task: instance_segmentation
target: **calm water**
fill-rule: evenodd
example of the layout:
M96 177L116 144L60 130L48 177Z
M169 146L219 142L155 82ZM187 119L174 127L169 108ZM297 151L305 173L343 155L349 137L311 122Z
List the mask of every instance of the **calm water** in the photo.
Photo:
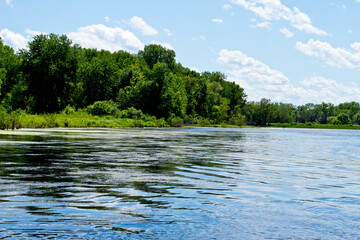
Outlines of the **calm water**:
M153 130L96 130L74 129L6 131L0 133L0 238L21 239L41 238L46 239L231 239L360 239L360 131L337 130L257 129L203 129Z

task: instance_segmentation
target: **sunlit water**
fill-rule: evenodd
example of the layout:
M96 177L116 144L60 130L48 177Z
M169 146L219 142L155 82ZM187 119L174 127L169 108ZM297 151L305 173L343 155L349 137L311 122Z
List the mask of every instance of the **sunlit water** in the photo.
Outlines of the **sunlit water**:
M360 239L360 131L342 130L258 129L224 129L197 128L156 130L72 129L5 131L0 132L0 238L21 239L35 238L52 239Z

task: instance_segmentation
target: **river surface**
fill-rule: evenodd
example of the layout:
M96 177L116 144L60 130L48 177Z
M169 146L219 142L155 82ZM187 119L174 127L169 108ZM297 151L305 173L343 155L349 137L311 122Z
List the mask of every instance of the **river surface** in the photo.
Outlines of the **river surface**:
M229 239L360 239L360 131L345 130L265 129L230 129L192 128L186 129L41 129L27 129L19 131L0 131L0 239L7 239Z

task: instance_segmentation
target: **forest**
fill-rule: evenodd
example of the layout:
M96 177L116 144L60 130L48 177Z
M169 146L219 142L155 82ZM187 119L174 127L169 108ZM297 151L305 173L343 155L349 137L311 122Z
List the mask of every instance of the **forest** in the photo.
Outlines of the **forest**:
M275 103L265 97L258 102L248 102L243 88L234 82L228 82L222 72L207 72L199 73L181 65L176 59L174 51L155 44L147 45L136 54L123 51L112 52L101 50L83 48L73 42L65 35L36 35L28 44L28 48L16 52L0 40L0 129L23 127L43 127L72 126L76 127L117 126L155 126L159 127L189 125L207 126L216 124L238 126L248 125L261 126L270 126L274 124L286 124L290 125L304 124L308 126L315 124L340 125L360 125L360 105L356 102L343 103L336 106L330 103L313 104L309 103L301 106L285 103ZM126 124L118 119L134 119ZM102 124L98 124L95 120L101 120Z

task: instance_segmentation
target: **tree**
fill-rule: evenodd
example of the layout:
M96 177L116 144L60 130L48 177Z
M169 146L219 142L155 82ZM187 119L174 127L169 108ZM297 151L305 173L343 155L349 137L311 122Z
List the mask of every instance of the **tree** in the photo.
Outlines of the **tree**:
M162 114L160 115L167 117L174 117L172 116L184 117L186 112L187 102L186 92L184 82L181 77L177 76L172 73L168 73L165 79L164 86L162 91L160 109Z
M29 42L29 50L24 50L20 53L23 60L22 70L28 83L28 93L33 100L32 110L37 113L48 112L55 112L61 110L70 103L71 93L74 89L74 81L76 78L76 74L79 52L79 46L73 46L71 40L64 35L60 36L54 34L46 35L41 35L35 36L31 42Z
M12 48L6 45L4 45L2 40L0 37L0 101L6 97L7 93L9 93L13 87L17 84L19 76L19 72L20 60Z
M80 97L81 100L79 104L82 107L90 105L97 101L111 100L115 100L119 89L118 89L120 77L120 73L117 68L115 59L113 59L112 54L108 51L103 50L99 51L91 49L84 49L82 55L83 55L78 67L77 74L78 82L78 86L81 86L83 96Z
M342 124L349 124L350 120L349 116L344 113L342 113L338 115L337 118L341 123Z
M150 69L152 69L157 62L158 64L158 62L167 64L168 68L172 70L174 70L176 62L175 59L175 51L171 50L165 48L160 45L155 44L151 44L144 47L144 50L139 51L138 56L146 62Z

